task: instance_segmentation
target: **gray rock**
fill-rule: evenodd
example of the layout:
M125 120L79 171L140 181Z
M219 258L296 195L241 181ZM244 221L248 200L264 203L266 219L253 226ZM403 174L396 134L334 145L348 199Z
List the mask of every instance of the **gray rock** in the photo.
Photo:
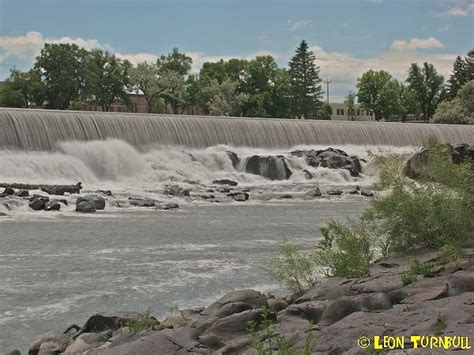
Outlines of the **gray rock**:
M14 349L9 351L5 354L8 355L21 355L21 353L18 349Z
M314 300L334 300L344 296L354 295L358 292L354 290L350 287L355 284L356 280L351 279L347 279L335 277L331 277L313 287L296 300L295 303L301 303Z
M351 287L351 289L359 293L373 293L378 292L387 293L392 291L397 290L403 287L400 274L398 272L392 273L378 274L362 279L356 281Z
M269 298L267 301L268 306L271 311L277 313L284 309L288 307L288 302L283 298Z
M4 217L8 216L8 214L4 212L0 211L0 217Z
M284 157L282 156L262 156L254 155L247 159L246 163L245 170L248 173L262 176L271 180L285 180L289 179L292 174Z
M240 162L240 159L236 153L229 151L226 152L228 156L232 163L232 166L235 168L237 168Z
M295 304L289 306L278 314L278 319L281 323L287 316L294 317L298 317L309 321L313 324L317 324L320 320L323 313L329 305L328 301L311 301L307 302Z
M247 201L249 198L249 194L246 192L235 192L227 194L228 197L230 197L236 201L243 202Z
M59 202L57 201L48 201L46 204L44 209L47 211L59 211L61 208L61 206Z
M244 289L242 290L233 291L227 294L220 298L205 309L201 313L201 315L208 316L216 316L219 312L226 304L239 303L244 303L250 306L250 308L259 308L263 307L267 304L265 296L259 292L251 289Z
M319 187L315 187L306 192L306 196L311 197L309 198L321 197L322 195L322 193Z
M96 195L87 195L77 198L76 203L76 205L77 205L84 201L91 202L94 204L94 208L97 210L103 210L105 207L105 200L103 197Z
M128 322L133 321L141 320L145 317L143 314L135 312L120 312L114 315L101 314L99 313L94 315L90 317L82 327L79 334L88 333L97 333L109 330L115 331L121 327L126 326ZM153 318L155 321L157 320Z
M454 296L459 295L466 292L474 292L474 270L467 270L459 271L453 274L449 275L446 285L446 291L449 296Z
M182 187L178 185L166 185L164 190L164 194L179 197L189 197L190 195L191 189Z
M304 157L307 164L314 167L323 167L333 169L344 169L349 170L351 176L358 177L362 169L359 158L356 156L350 156L345 152L341 150L332 148L328 148L324 150L304 150L294 151L290 153L295 156Z
M310 180L314 178L313 174L309 171L305 169L303 169L303 172L305 179Z
M233 302L231 303L227 303L217 310L217 311L214 315L215 317L220 318L226 317L232 314L237 313L238 313L251 309L252 307L251 305L245 302Z
M220 179L218 180L213 180L212 183L218 185L238 186L238 182L228 179Z
M38 195L34 195L30 198L29 203L29 207L34 210L38 211L39 210L44 210L48 201L49 201L49 197L45 196Z
M157 201L152 199L148 199L136 198L129 197L128 201L127 201L131 206L138 207L154 207L159 202Z
M20 191L16 192L16 196L21 197L28 197L29 195L29 190L18 190Z
M155 208L159 210L165 210L178 209L179 207L180 206L176 203L163 203L156 205L156 207Z
M92 213L96 212L96 206L94 202L92 201L84 200L78 203L76 201L76 212L88 213Z
M329 304L329 306L324 310L319 324L327 326L332 324L344 318L352 313L360 311L370 312L376 310L384 310L392 308L392 305L387 295L382 293L375 293L373 294L365 294L353 296L347 296L341 297Z
M29 355L37 355L40 351L40 349L43 343L49 345L45 345L43 349L44 351L53 347L53 344L56 344L57 349L59 349L60 345L63 340L62 336L59 336L51 333L47 333L49 334L42 335L35 339L31 345L28 352Z
M100 333L84 333L77 337L73 343L68 346L64 352L66 354L81 354L86 351L95 349L103 345L110 339L112 335L112 331L108 331Z
M343 191L340 189L335 188L331 188L327 190L327 194L332 196L341 195L343 194Z
M14 189L9 187L5 187L3 192L2 193L6 195L13 195L15 194L15 190Z

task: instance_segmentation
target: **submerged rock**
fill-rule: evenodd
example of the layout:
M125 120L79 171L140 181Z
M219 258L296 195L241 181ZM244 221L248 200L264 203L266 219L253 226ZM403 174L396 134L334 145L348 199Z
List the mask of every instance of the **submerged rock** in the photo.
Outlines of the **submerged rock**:
M13 188L9 187L5 187L3 192L2 193L2 194L7 195L11 195L15 194L15 190Z
M84 201L91 202L96 210L103 210L105 207L105 200L103 197L96 195L85 195L87 196L82 196L76 199L76 206Z
M39 210L44 210L46 206L47 202L49 202L49 197L45 196L38 195L34 195L30 198L29 203L29 207L34 210L38 211Z
M96 206L94 202L89 200L83 200L78 203L77 201L76 204L76 212L88 213L92 213L96 212Z
M282 156L262 156L254 155L247 159L245 169L246 172L249 173L267 178L271 180L285 180L289 179L292 174L284 157Z
M248 200L250 195L246 192L235 192L227 194L228 197L230 197L236 201L243 202Z
M322 193L319 187L315 187L306 192L306 196L311 197L309 198L321 197L322 195Z
M185 188L178 185L166 185L164 190L164 194L179 197L189 197L190 195L191 189L189 188Z
M218 180L213 180L212 182L213 184L222 185L237 186L238 184L238 182L228 179L220 179Z

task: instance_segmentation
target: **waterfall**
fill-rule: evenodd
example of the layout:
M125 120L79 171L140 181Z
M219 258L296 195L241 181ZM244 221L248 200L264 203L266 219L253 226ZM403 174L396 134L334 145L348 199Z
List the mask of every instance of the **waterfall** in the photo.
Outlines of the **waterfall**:
M464 125L439 125L435 124L329 121L300 121L285 119L251 118L232 118L196 116L113 113L0 108L0 148L6 149L51 151L55 149L60 142L117 139L127 142L138 149L154 146L175 145L196 148L203 148L218 145L240 146L266 148L284 148L299 145L336 145L344 144L363 145L418 146L431 137L453 144L462 143L474 144L474 126Z

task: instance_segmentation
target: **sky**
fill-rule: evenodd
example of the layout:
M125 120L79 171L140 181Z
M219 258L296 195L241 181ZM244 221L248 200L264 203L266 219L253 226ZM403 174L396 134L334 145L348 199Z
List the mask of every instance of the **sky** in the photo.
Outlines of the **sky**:
M348 92L355 89L356 80L366 69L387 70L400 80L405 80L410 62L432 62L442 75L449 77L454 59L474 48L474 0L154 0L0 0L0 81L7 77L11 68L26 70L30 68L45 42L64 43L75 43L88 49L100 47L132 62L154 61L159 55L169 53L175 46L193 58L193 72L198 72L203 62L234 58L252 58L258 55L269 54L274 56L279 65L285 67L302 39L306 40L316 55L322 78L332 80L330 101L340 103Z

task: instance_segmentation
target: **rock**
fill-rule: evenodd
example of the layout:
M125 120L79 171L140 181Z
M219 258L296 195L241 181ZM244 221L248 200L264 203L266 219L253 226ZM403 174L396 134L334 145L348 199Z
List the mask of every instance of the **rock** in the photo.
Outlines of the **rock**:
M228 179L220 179L218 180L213 180L212 183L218 185L222 185L237 186L238 184L238 182Z
M237 154L233 152L229 151L226 152L228 156L232 163L232 166L235 168L237 168L240 162L240 160Z
M167 210L180 208L178 207L180 206L176 203L162 203L164 204L160 204L156 205L155 209L160 210Z
M113 196L112 191L110 190L96 190L95 193L99 193L107 196Z
M18 349L14 349L9 351L5 354L8 355L21 355L21 353Z
M355 295L357 292L351 288L355 284L356 280L351 279L347 279L336 277L331 277L307 291L300 297L294 303L301 303L314 300L335 300L341 297L346 296Z
M376 310L384 310L392 308L392 305L387 295L383 293L375 293L371 294L365 294L353 296L344 296L339 298L330 304L324 311L319 324L325 326L330 325L344 318L354 312L362 311L369 312Z
M49 201L49 197L45 196L38 195L34 195L30 198L29 203L29 207L36 211L40 210L44 210L48 201Z
M314 178L313 174L307 170L306 169L302 169L304 170L302 171L304 175L305 179L310 180Z
M185 188L178 185L166 185L164 190L164 194L179 197L189 197L190 195L191 189L189 188Z
M40 347L38 353L38 355L55 355L59 353L62 345L61 343L54 341L46 341L48 342L43 342Z
M249 173L267 178L271 180L285 180L289 179L292 174L284 157L280 155L281 156L262 156L254 155L247 159L245 169L246 172Z
M57 201L50 201L48 202L47 202L44 209L47 211L59 211L61 208L61 206L59 202Z
M360 187L357 185L353 187L353 189L348 191L347 193L350 194L360 194Z
M225 344L226 345L215 352L214 351L214 355L225 355L238 354L242 354L245 349L250 345L252 341L251 337L247 336L247 337L238 338L230 341Z
M294 151L289 154L299 157L304 157L307 164L313 167L323 167L331 169L344 169L349 170L351 176L358 177L362 170L359 158L356 156L350 156L345 152L341 150L332 148L328 148L324 150L304 150Z
M211 194L207 195L203 194L202 195L198 196L202 199L206 200L215 199L215 195Z
M135 321L144 319L144 315L136 312L121 312L114 315L101 314L99 313L91 316L81 328L78 335L86 333L98 333L103 332L109 330L113 331L125 326L131 321ZM155 320L159 325L159 322L153 317L151 318Z
M259 322L262 318L262 309L253 309L231 315L217 320L203 335L198 338L200 342L216 350L229 341L242 337L248 334L248 322ZM273 313L269 316L274 319L276 318Z
M0 217L4 217L9 215L8 214L4 212L0 211Z
M220 308L214 315L215 317L220 318L226 317L232 314L237 313L238 313L251 309L252 307L251 305L245 302L230 302L232 303L227 303Z
M335 188L331 188L327 190L327 194L332 196L337 195L342 195L343 193L343 191L339 189Z
M284 309L288 307L288 302L283 298L269 298L267 301L268 306L271 311L277 313Z
M1 194L8 195L14 195L15 193L14 189L10 187L5 187L3 193Z
M474 270L473 269L469 270L465 270L456 272L448 277L446 285L446 291L449 296L454 296L459 295L466 292L474 292Z
M69 345L63 353L66 354L81 354L89 350L95 349L101 346L105 343L110 339L112 335L112 331L106 331L101 333L84 333L78 336L73 343Z
M302 303L293 304L289 306L278 314L278 318L279 322L284 321L288 316L301 318L311 322L313 324L317 324L320 320L323 313L328 306L327 301L311 301Z
M84 200L78 203L76 201L76 212L88 213L92 213L96 212L95 202L87 200Z
M34 340L29 349L28 354L31 355L36 355L40 353L41 348L43 344L45 344L43 348L43 353L47 353L48 350L52 351L60 348L63 337L52 334L46 334L41 336L40 336Z
M361 195L364 196L368 197L372 197L374 194L373 192L367 189L362 189L360 192Z
M319 187L315 187L306 192L306 196L311 197L309 198L321 197L322 195L322 193Z
M129 197L128 201L128 205L129 204L136 207L155 207L158 201L152 199L148 199L136 198Z
M244 303L248 304L252 308L260 308L266 306L266 297L259 292L251 289L244 289L242 290L233 291L227 294L220 298L202 311L200 315L209 316L216 316L221 308L227 304L238 303Z
M243 202L248 200L249 198L249 194L246 192L235 192L227 194L228 197L230 197L236 201Z
M281 199L293 199L293 196L290 194L283 194L278 197Z
M92 203L95 209L98 210L103 210L105 207L105 200L103 197L96 195L85 195L87 196L82 196L76 199L76 207L84 201Z
M392 291L397 290L403 287L403 284L401 280L401 275L397 272L392 273L376 274L376 275L354 281L354 284L350 288L354 291L361 293L378 293L376 292L388 293Z

